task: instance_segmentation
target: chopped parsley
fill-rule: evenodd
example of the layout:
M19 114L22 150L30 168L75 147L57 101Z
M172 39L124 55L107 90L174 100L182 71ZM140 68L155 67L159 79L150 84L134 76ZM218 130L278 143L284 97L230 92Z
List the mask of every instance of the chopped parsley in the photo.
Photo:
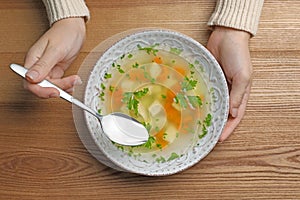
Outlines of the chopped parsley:
M185 97L182 93L178 93L175 97L175 102L178 102L182 108L186 109L188 105L186 101Z
M202 106L202 101L200 97L198 96L187 96L188 99L190 103L194 108Z
M138 68L139 66L139 65L136 61L135 64L132 65L132 68Z
M122 101L127 104L127 108L132 111L134 111L134 114L137 115L138 115L138 106L139 102L138 99L144 96L148 93L149 89L148 88L144 88L144 89L134 92L126 92L123 94L123 98Z
M113 92L115 89L115 87L113 86L109 86L109 91Z
M172 153L168 159L167 161L169 161L173 160L180 157L179 156L179 155L174 152L172 152Z
M170 52L176 54L176 55L180 55L183 50L176 48L170 48Z
M105 73L104 75L104 79L108 79L112 77L112 74L108 73Z
M159 44L155 44L150 46L151 47L140 47L142 46L138 44L137 46L139 50L145 50L147 53L148 54L150 55L152 53L155 57L156 55L156 53L160 50L155 49L155 47L159 46Z
M204 118L204 123L207 127L211 126L212 120L212 116L209 112L209 115L208 113L205 119Z
M100 86L102 90L105 90L106 88L104 84L102 82Z
M151 136L147 139L149 140L144 144L142 145L145 147L149 149L151 149L153 144L154 144L156 140L155 141L155 137Z
M192 90L196 87L197 81L198 80L194 80L191 78L187 78L189 77L185 76L183 82L181 84L183 90L186 91Z

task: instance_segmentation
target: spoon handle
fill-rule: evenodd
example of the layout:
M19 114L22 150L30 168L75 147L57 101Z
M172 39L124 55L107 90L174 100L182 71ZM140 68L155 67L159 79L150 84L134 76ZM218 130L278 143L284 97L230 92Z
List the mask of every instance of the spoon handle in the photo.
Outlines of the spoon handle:
M93 110L66 92L52 83L46 80L44 80L37 84L40 85L42 87L53 87L59 91L60 95L60 97L68 101L85 110L93 115L97 117L99 117L99 115ZM11 64L10 67L12 70L24 78L28 70L24 67L17 64Z

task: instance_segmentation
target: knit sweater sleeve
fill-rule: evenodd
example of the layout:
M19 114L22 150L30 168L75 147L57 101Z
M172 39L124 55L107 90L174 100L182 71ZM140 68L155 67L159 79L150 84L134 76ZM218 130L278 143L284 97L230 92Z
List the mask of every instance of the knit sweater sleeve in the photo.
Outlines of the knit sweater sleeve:
M86 22L90 18L90 14L88 9L84 1L85 0L43 0L44 5L45 5L50 25L57 21L65 18L76 17L84 17Z
M208 22L208 26L223 26L243 30L250 33L253 37L257 32L261 11L263 6L264 0L217 0L216 8Z

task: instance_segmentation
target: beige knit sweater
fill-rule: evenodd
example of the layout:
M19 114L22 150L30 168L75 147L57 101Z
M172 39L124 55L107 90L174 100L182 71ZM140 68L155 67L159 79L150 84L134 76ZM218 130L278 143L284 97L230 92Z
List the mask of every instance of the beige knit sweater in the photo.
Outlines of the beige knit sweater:
M253 37L256 33L258 28L259 20L264 0L218 0L216 6L215 10L208 22L208 26L214 26L216 25L220 26L224 26L233 28L246 31L251 33Z
M55 22L62 19L72 17L84 17L86 21L90 18L89 10L88 9L84 1L85 0L43 0L44 5L45 5L48 17L51 26L54 22Z
M259 20L264 0L217 0L216 8L210 19L208 22L208 26L213 26L217 25L220 26L224 26L246 31L254 35L256 34L258 27ZM84 1L85 0L43 0L46 8L50 24L51 25L58 20L70 17L85 17L86 20L88 20L90 16L89 11Z

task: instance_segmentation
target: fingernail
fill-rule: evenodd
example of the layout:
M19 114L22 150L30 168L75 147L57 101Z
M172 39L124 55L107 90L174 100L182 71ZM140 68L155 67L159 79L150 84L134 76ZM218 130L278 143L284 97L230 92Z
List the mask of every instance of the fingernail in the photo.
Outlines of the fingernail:
M35 70L33 70L28 72L27 71L26 75L30 80L34 81L38 78L39 74L40 73Z
M82 84L82 80L78 77L78 79L77 77L73 84L74 86L77 85L77 86Z
M236 108L232 108L231 112L231 116L235 118L238 116L238 109Z

